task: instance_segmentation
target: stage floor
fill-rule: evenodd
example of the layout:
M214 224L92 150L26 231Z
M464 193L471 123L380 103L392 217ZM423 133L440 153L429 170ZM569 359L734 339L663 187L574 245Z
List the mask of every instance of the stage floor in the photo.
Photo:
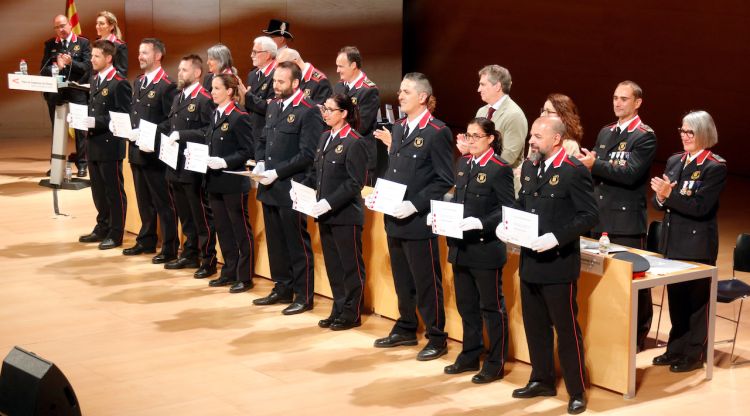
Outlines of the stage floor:
M470 383L472 372L450 377L441 371L459 354L461 343L450 342L448 355L432 362L416 362L415 355L423 345L383 350L371 347L374 339L387 334L393 322L377 316L366 316L362 328L337 333L318 328L316 322L329 315L330 301L317 296L314 311L291 317L281 315L282 306L256 307L250 301L269 292L271 281L257 277L255 288L247 293L231 295L226 288L207 288L207 281L192 279L192 271L169 271L150 263L150 256L124 257L120 250L98 251L95 244L78 244L77 237L92 231L95 213L89 190L59 192L60 210L65 216L53 216L51 190L36 185L48 167L49 146L47 140L3 139L0 154L0 264L4 271L0 280L0 357L17 344L57 364L71 382L85 415L274 415L278 414L437 415L478 415L565 414L568 397L560 380L557 397L526 400L511 399L511 391L527 383L531 367L519 362L508 363L504 380L481 386ZM750 404L746 387L750 381L750 365L732 368L728 365L729 345L718 346L714 379L705 383L703 371L679 375L649 364L664 348L652 348L638 355L638 391L635 399L625 400L619 394L593 387L588 391L588 414L603 413L623 415L679 414L683 416L713 414L746 414L741 409ZM738 231L750 231L750 220L742 201L750 187L750 179L733 177L722 199L720 278L731 276L731 252ZM750 360L750 312L745 311L736 352ZM734 327L717 319L717 340L729 337ZM718 304L720 314L736 314L737 306ZM660 339L665 340L670 320L663 315ZM127 235L125 246L132 244L135 236ZM653 296L658 300L662 289L656 289Z

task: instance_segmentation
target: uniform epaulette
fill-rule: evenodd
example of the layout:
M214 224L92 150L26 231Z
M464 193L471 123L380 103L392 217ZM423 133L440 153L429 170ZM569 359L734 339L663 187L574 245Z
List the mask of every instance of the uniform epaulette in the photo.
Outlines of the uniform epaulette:
M356 139L360 139L362 137L358 134L352 129L349 133L349 135L350 135Z
M365 79L362 85L367 87L370 88L377 88L377 86L375 83L368 79Z
M207 98L212 99L211 95L203 88L201 87L199 91L200 94Z
M641 124L638 127L638 129L648 132L652 133L654 132L652 128L649 126L643 123L639 123Z
M715 161L719 163L726 164L726 160L717 154L716 154L712 152L711 153L708 158L709 159Z
M441 130L441 129L446 127L447 126L443 123L437 120L432 119L435 121L437 121L443 125L439 125L432 121L426 123L432 126L437 130Z
M115 79L119 81L121 81L125 80L125 77L122 76L118 73L117 72L114 76Z
M172 84L172 82L169 78L165 76L166 77L161 78L165 81L166 81L167 84Z
M309 108L311 108L315 106L306 99L304 99L300 101L300 103Z
M564 158L564 162L570 165L575 167L578 166L584 166L578 159L568 155Z
M83 36L79 35L77 35L78 40L79 39L83 39L88 41L89 39Z
M508 164L503 162L502 160L494 156L489 159L489 160L501 166L508 166Z
M326 76L323 74L317 71L314 71L312 74L312 78L316 80L317 81L319 81L323 79L326 79Z

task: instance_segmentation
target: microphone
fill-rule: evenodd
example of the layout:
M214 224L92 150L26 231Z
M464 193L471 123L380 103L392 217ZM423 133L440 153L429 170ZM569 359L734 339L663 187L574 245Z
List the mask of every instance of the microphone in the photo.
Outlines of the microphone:
M47 66L47 65L53 58L56 59L58 55L57 54L50 56L42 65L40 70L39 71L39 75L41 75L41 74Z

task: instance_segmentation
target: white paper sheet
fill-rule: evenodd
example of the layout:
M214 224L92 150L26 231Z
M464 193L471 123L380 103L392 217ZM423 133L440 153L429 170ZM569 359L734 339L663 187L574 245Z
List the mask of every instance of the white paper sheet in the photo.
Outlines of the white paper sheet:
M372 205L367 208L389 215L393 215L394 210L403 202L403 199L406 192L406 185L383 179L378 178L372 196L374 201Z
M142 148L151 150L155 150L155 140L157 132L157 125L146 120L141 119L139 123L139 135L136 144L139 148Z
M433 215L432 229L433 233L459 239L463 239L463 232L459 226L464 216L464 205L455 203L434 200L430 200L431 210L429 215Z
M177 165L179 150L179 141L171 142L168 136L161 134L161 138L159 154L159 159L169 166L173 169L177 169Z
M297 211L316 218L318 217L311 214L313 206L317 203L316 190L301 184L292 180L291 185L296 195L296 201L293 201L292 209Z
M68 103L69 107L69 112L71 120L69 126L74 129L79 130L87 131L89 127L88 118L88 106L79 104L72 103Z
M116 137L119 137L129 139L132 135L132 127L129 113L123 113L110 111L109 113L112 121L114 130L113 133Z
M696 265L679 261L661 258L647 255L642 255L648 262L650 266L648 273L658 275L662 275L686 270L698 267Z
M389 123L394 124L395 122L395 118L393 110L393 106L391 104L387 104L385 105L386 111L386 116Z
M515 209L503 206L502 213L503 218L501 224L501 231L506 241L528 248L530 248L532 242L539 236L538 225L538 215Z
M191 142L186 142L186 156L185 169L201 173L206 173L207 169L207 163L209 155L208 147L207 145Z

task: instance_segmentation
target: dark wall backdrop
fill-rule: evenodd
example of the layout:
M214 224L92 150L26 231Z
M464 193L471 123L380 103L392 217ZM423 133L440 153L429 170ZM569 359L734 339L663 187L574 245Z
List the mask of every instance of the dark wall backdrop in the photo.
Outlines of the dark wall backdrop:
M501 1L473 0L413 0L404 2L404 71L422 71L431 79L438 102L436 116L461 130L482 103L476 90L479 69L486 64L499 64L509 69L514 80L510 96L523 108L530 122L534 120L548 93L561 92L573 98L580 110L585 130L584 145L590 149L601 126L615 121L610 97L618 81L632 79L644 88L644 101L640 111L643 121L655 130L659 143L657 159L664 160L682 148L677 130L686 111L703 108L714 116L719 132L719 145L713 150L726 158L732 173L750 175L750 166L740 158L748 149L746 111L750 88L747 77L750 72L750 2L739 0L716 2L693 0L630 1L590 0L562 1L557 0Z

